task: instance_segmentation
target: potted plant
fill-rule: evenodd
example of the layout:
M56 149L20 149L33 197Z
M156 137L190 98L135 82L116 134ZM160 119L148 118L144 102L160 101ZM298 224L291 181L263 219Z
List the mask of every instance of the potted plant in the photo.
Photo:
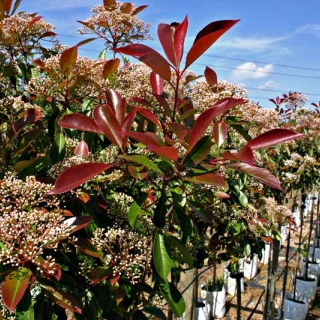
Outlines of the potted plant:
M205 300L210 304L211 316L217 318L221 318L225 316L226 310L226 298L225 281L224 277L217 277L217 278L207 282L201 289L202 293L202 297L205 296Z

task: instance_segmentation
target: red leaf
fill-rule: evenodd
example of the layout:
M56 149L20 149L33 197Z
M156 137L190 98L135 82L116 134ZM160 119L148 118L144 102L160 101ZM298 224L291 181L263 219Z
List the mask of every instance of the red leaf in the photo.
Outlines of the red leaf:
M264 148L291 140L303 137L305 135L286 129L274 129L269 131L262 134L248 142L247 145L248 146L253 150Z
M84 203L87 203L90 199L90 195L84 192L81 192L81 193L77 195L77 198Z
M175 52L177 63L176 67L179 67L179 65L182 59L184 48L184 44L187 31L188 27L188 17L186 16L182 23L179 24L175 31L174 36L174 40Z
M120 8L121 12L126 13L124 14L129 14L131 11L133 7L134 6L130 3L126 2L125 3L124 2Z
M93 245L91 240L87 238L80 238L74 243L77 248L88 255L96 258L100 258L100 254L98 253L96 249Z
M217 84L217 75L215 71L210 68L206 66L204 74L206 80L209 86L212 86Z
M135 108L135 110L141 114L144 117L155 124L158 127L162 126L161 125L159 121L156 117L153 112L147 109L143 108Z
M72 295L60 289L59 289L44 285L41 285L46 295L55 303L66 309L73 311L79 314L82 314L81 306L77 299Z
M145 166L143 165L141 166L129 166L128 169L131 175L136 179L141 180L145 179L148 175L148 172Z
M157 31L158 33L158 37L162 46L163 49L169 61L177 68L178 66L174 43L174 29L168 24L159 24Z
M98 106L94 109L93 114L95 122L97 123L101 130L110 141L117 146L122 150L123 150L122 143L122 130L120 125L114 114L111 109L108 105L104 105L106 106Z
M144 9L148 7L148 5L142 5L138 7L134 10L133 10L131 14L134 15L138 14L139 13L144 10Z
M195 122L192 130L190 136L188 148L187 152L190 152L194 146L204 133L209 125L214 119L216 117L224 113L235 106L240 104L244 102L244 99L227 98L220 100L216 103L210 108L201 113Z
M254 161L254 156L251 148L246 145L240 151L236 153L232 153L228 151L224 152L222 155L224 158L228 160L241 161L250 165L253 165Z
M227 125L225 124L226 123L222 121L220 122L215 122L213 125L213 137L218 148L222 145L227 136Z
M116 91L111 89L107 90L106 89L105 96L107 105L111 108L114 114L120 125L122 125L124 121L126 115L127 107L127 103L125 99Z
M150 75L150 80L152 91L154 94L161 95L163 93L164 83L163 79L157 74L153 71L152 71Z
M56 180L54 188L48 194L58 194L66 192L71 190L83 184L95 176L113 167L113 165L101 163L85 163L77 165L68 168L63 171Z
M70 232L72 233L77 231L87 226L90 222L92 218L93 217L87 216L76 216L67 219L63 221L63 225L67 226L69 231Z
M74 153L75 155L84 156L88 156L89 152L89 149L87 143L83 140L80 141L82 142L79 142L75 149Z
M30 282L30 278L32 273L30 269L22 267L18 269L11 272L7 275L2 283L2 298L4 303L10 312L13 312L14 308L15 308L22 298Z
M141 44L132 44L119 48L114 49L114 51L120 53L135 57L139 59L142 56L148 53L157 53L155 50L145 45Z
M235 24L240 20L225 20L213 22L208 25L200 31L197 35L193 45L187 54L185 68L186 69L197 59L215 42L228 30Z
M89 272L89 279L90 279L92 284L96 284L104 280L109 277L112 273L112 271L110 268L106 267L96 267L96 268Z
M48 37L53 37L57 35L56 33L49 31L44 33L43 33L40 38L41 39Z
M149 150L155 153L159 156L161 156L165 158L170 160L177 161L179 156L178 154L178 150L176 148L168 146L163 146L159 147L149 146L148 149Z
M33 26L34 24L42 19L42 16L38 16L34 18L29 22L28 27L29 28Z
M137 132L127 132L124 134L132 138L148 147L151 146L159 146L158 142L149 135L145 134L147 133Z
M171 73L170 66L166 59L162 57L159 53L155 52L150 52L141 56L139 60L144 63L148 66L156 73L164 79L170 82L171 78Z
M270 173L267 169L249 165L250 164L242 163L234 163L226 166L233 169L244 172L255 178L264 184L270 187L275 188L279 190L283 190L282 189L278 180L274 175Z
M63 51L60 57L60 68L62 73L66 74L70 73L73 69L76 63L78 54L78 47L76 46L74 46Z
M116 4L116 0L103 0L103 5L108 8L108 7L113 6Z
M87 116L80 114L75 113L73 114L64 115L62 119L58 121L59 125L64 128L73 129L89 132L93 132L95 133L102 134L103 132L97 124L93 119Z
M221 199L226 199L230 198L230 195L224 192L216 192L215 191L214 196Z
M4 10L7 15L11 14L10 13L11 8L12 4L12 1L14 0L4 0Z
M114 74L118 67L119 67L120 61L117 57L116 59L112 59L107 61L104 66L103 73L102 71L103 76L105 79Z
M196 183L212 185L222 187L226 187L226 185L224 177L218 174L210 173L206 173L201 175L190 177L188 177L184 178L184 180Z

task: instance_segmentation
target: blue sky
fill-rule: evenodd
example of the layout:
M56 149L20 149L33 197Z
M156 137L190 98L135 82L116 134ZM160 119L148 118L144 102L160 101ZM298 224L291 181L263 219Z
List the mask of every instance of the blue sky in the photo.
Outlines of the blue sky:
M319 16L320 6L319 0L298 1L288 0L271 0L265 1L241 0L183 0L164 0L160 1L148 0L131 1L137 6L146 4L150 6L138 15L141 19L151 23L151 31L154 41L144 43L156 49L160 48L156 33L158 23L170 23L174 21L181 22L187 14L190 22L185 49L189 49L198 31L212 21L228 19L242 19L217 41L191 68L198 74L202 74L206 65L215 70L219 79L234 82L246 88L250 98L264 107L274 107L267 99L282 95L290 91L299 91L308 97L307 107L312 102L320 102L320 20ZM73 45L86 38L77 34L76 30L81 26L76 20L84 20L90 17L90 10L93 6L102 4L102 0L23 0L19 10L35 12L42 16L44 20L55 25L62 44ZM82 47L79 51L80 55L95 58L103 48L103 41L97 40Z

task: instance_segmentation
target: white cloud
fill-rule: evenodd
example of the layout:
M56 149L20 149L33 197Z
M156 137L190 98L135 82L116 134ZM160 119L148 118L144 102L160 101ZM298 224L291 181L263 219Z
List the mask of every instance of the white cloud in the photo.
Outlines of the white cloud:
M232 71L231 75L232 79L237 80L241 80L260 79L269 76L269 73L273 71L273 64L267 64L261 67L259 67L253 62L247 62L240 65L234 70Z
M288 37L263 37L253 36L251 37L235 37L229 40L225 40L218 41L216 45L223 47L234 49L246 50L252 52L259 52L263 51L267 49L274 48L273 46L277 43L286 39Z
M259 89L263 89L261 90L268 89L279 89L280 87L280 83L275 82L275 81L270 80L268 81L267 81L263 84L257 87Z
M320 37L320 24L309 24L302 27L297 30L296 29L296 33L305 33L315 35Z

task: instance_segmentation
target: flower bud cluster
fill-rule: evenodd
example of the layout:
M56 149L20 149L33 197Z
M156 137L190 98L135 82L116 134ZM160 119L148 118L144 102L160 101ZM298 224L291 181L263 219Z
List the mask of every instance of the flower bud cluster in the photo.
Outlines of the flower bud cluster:
M129 230L115 227L108 230L98 228L94 233L92 241L95 246L103 255L103 263L107 266L112 267L113 276L117 276L120 275L131 282L133 284L139 282L142 276L151 263L152 254L151 243L151 238Z

